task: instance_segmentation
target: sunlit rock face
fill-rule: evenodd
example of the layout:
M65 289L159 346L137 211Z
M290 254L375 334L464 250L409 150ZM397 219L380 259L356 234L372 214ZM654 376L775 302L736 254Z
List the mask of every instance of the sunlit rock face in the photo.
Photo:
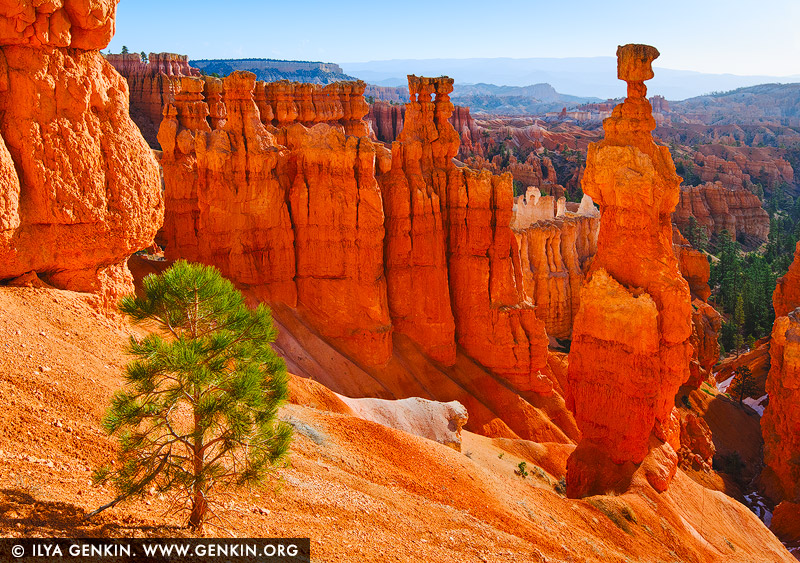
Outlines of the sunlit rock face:
M628 97L604 123L605 141L590 145L582 189L600 206L601 218L597 250L581 294L580 306L574 322L568 374L568 399L583 437L568 463L567 492L572 498L627 488L636 466L649 458L645 472L649 481L657 490L665 490L676 470L679 424L673 413L673 400L678 387L689 378L692 326L691 298L688 283L681 275L672 244L671 215L678 201L680 181L667 148L654 144L651 132L655 127L643 82L653 77L651 62L659 55L655 48L642 45L627 45L618 49L618 77L628 83Z
M106 47L113 34L116 1L68 1L38 2L5 1L0 8L0 175L3 179L0 195L0 279L12 278L33 271L56 287L98 293L103 301L113 304L119 295L133 290L132 279L125 263L130 254L151 244L164 215L157 162L128 114L128 91L125 82L97 51Z

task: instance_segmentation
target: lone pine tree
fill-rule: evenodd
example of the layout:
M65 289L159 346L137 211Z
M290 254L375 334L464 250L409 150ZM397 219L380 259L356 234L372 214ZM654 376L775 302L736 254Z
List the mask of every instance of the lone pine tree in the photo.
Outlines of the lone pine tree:
M235 484L258 484L274 471L276 464L287 456L292 427L276 419L278 408L288 395L285 362L269 346L277 336L268 307L261 305L253 311L247 307L241 294L212 267L179 262L159 276L151 275L143 280L144 297L123 297L119 308L136 323L154 322L161 334L150 334L141 341L131 337L129 352L135 359L126 366L127 389L116 393L103 424L108 433L118 435L121 445L116 469L104 468L95 473L96 481L110 480L120 492L112 502L92 512L89 517L125 499L142 495L151 488L173 495L175 506L189 510L188 526L200 532L209 514L213 491Z

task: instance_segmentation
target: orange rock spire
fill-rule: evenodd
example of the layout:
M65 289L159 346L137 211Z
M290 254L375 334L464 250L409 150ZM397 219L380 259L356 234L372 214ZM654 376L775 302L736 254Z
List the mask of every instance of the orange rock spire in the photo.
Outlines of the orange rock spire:
M691 352L692 314L689 286L682 276L672 246L671 214L678 202L680 181L667 148L655 144L650 133L656 126L643 82L653 77L651 63L659 54L655 48L644 45L628 45L618 48L618 77L628 83L628 98L604 121L605 141L590 145L582 189L598 203L602 214L597 252L581 294L580 308L574 324L568 375L568 399L584 437L568 461L567 489L570 496L575 497L626 489L637 466L650 454L651 462L644 466L648 481L659 490L665 490L676 470L676 423L672 415L674 396L679 386L688 379Z

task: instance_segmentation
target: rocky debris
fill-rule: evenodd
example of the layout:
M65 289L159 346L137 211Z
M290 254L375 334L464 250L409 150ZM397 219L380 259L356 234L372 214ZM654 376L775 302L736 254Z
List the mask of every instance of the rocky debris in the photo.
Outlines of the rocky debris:
M163 210L157 162L129 116L126 83L96 50L105 47L113 34L116 0L92 2L70 0L41 3L6 2L0 12L0 43L3 47L0 75L0 176L4 181L0 196L0 279L15 278L33 270L44 282L57 287L97 293L102 301L115 302L118 296L132 290L132 280L124 262L130 254L150 244L162 220Z
M694 217L698 225L705 229L708 236L726 230L736 239L748 236L764 242L769 234L769 216L762 206L758 196L745 189L730 189L718 181L713 183L709 182L699 186L682 187L680 191L680 201L674 213L674 221L682 230L688 227L690 217Z
M680 447L677 452L680 467L684 469L699 469L707 472L712 470L712 462L716 451L711 430L704 419L692 412L687 412L681 408L680 421Z
M350 408L357 417L441 443L461 452L461 430L468 420L467 409L457 401L443 403L416 397L398 400L371 399L371 398L355 399L339 396L342 401Z
M618 77L628 83L628 97L604 123L606 139L589 147L583 190L600 206L601 214L598 248L581 293L580 306L574 323L568 374L568 402L583 436L568 463L567 494L574 498L628 488L637 466L649 458L643 468L650 484L664 491L675 472L679 442L677 419L673 413L673 399L679 386L689 378L691 323L691 300L688 284L681 275L673 249L670 216L679 198L679 180L667 148L654 144L651 133L655 126L643 81L653 77L651 62L659 55L655 48L642 45L627 45L618 49Z

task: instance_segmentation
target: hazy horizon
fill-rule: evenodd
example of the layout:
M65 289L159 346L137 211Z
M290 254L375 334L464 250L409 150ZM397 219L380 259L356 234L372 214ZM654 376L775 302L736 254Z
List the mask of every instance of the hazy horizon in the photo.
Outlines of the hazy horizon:
M614 0L604 3L577 0L566 7L549 2L511 0L486 8L486 3L469 0L457 3L433 3L416 0L391 5L343 0L337 3L313 1L303 3L301 9L291 3L230 0L223 6L209 0L158 2L151 0L122 0L118 7L116 34L109 47L112 52L119 52L124 44L132 51L175 52L189 55L191 59L218 58L272 58L346 63L398 59L509 58L561 58L614 56L618 44L647 43L661 50L658 67L718 74L786 76L800 75L800 36L796 32L796 22L800 20L800 4L792 0L764 0L756 6L743 0L676 1L652 4Z

